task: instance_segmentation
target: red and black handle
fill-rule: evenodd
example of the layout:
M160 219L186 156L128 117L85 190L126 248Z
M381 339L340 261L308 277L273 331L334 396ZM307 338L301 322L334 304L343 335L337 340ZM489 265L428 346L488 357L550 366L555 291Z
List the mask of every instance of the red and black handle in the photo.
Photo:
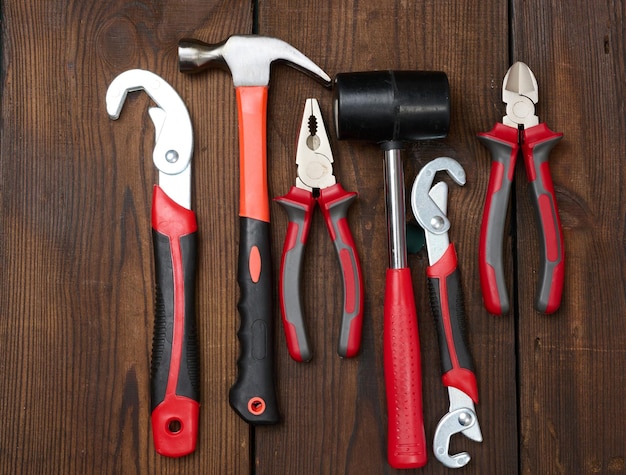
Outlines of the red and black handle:
M240 326L237 334L240 346L240 353L237 363L238 372L236 380L229 393L230 405L240 417L250 424L273 424L279 422L279 415L273 373L273 300L269 202L267 182L266 138L267 86L241 86L236 88L238 111L240 155L240 199L239 208L240 232L237 279L240 289L238 308L240 316Z
M156 300L151 369L151 418L155 449L161 456L180 457L193 452L196 446L200 400L199 395L199 359L196 335L195 310L195 284L197 241L197 225L195 213L179 205L169 198L158 185L153 189L152 220L156 284Z
M522 148L525 165L537 218L540 224L541 254L541 269L535 303L535 307L538 311L548 314L555 312L560 306L564 280L564 256L563 233L557 206L554 188L548 162L549 154L551 150L562 137L563 133L554 133L543 123L534 127L524 130L524 142Z
M467 341L466 321L462 289L455 248L451 243L441 258L435 263L427 268L428 283L431 307L436 324L438 334L442 371L442 381L446 387L455 387L471 397L474 402L478 404L478 395L477 384L472 359Z

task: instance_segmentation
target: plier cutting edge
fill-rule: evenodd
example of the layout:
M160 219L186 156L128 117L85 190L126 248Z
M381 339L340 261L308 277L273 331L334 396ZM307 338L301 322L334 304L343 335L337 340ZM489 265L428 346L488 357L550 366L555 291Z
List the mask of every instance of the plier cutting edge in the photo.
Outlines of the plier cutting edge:
M492 164L480 234L479 267L481 285L485 307L491 314L500 315L507 313L510 307L504 276L502 253L504 226L516 159L521 149L538 221L540 225L541 253L541 270L536 298L535 307L538 311L548 314L555 312L560 307L564 278L564 258L563 235L553 184L548 164L549 153L564 134L551 131L545 123L540 123L535 113L535 105L538 101L538 86L535 76L527 65L518 61L510 67L503 80L502 98L507 107L502 123L497 123L491 131L478 134L479 139L492 153Z
M148 110L155 128L155 143L152 160L159 171L159 184L154 186L152 204L152 232L155 263L156 291L155 318L150 379L152 432L156 451L163 456L178 457L194 452L196 446L199 410L199 361L196 337L195 308L195 281L197 246L197 226L196 215L191 209L191 161L193 150L193 129L187 108L177 92L163 79L150 71L135 69L123 72L111 82L106 95L107 112L111 119L117 120L129 92L144 90L157 105Z
M429 263L427 271L431 308L437 325L442 371L442 383L448 388L449 400L449 411L442 417L435 431L433 447L434 454L441 463L450 468L459 468L467 464L471 457L465 452L453 455L448 454L450 441L453 435L459 433L476 442L482 442L482 435L473 403L478 403L478 392L471 354L467 343L463 294L455 247L450 241L448 233L450 222L447 217L448 186L443 180L432 186L437 171L445 171L458 185L464 185L466 180L465 171L456 160L446 157L440 157L425 165L418 174L413 185L411 196L411 205L415 218L424 230Z
M347 218L347 210L358 194L354 192L347 192L336 180L332 169L333 158L329 140L317 100L309 98L306 102L297 144L296 163L298 165L296 183L285 196L275 198L286 210L289 220L281 259L279 291L281 312L288 349L291 357L297 361L310 361L312 355L305 328L299 289L300 285L303 253L310 227L313 210L317 201L320 206L330 236L334 244L341 268L343 283L343 313L337 353L342 357L353 357L358 353L361 339L363 308L363 285L360 263Z

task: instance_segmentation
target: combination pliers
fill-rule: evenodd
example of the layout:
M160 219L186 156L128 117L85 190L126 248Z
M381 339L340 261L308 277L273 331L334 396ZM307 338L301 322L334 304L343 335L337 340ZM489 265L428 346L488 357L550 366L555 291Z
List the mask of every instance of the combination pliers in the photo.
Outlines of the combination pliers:
M128 92L144 90L157 105L148 110L155 128L155 144L153 152L153 161L158 170L158 183L153 189L151 218L156 285L156 303L150 379L152 432L156 451L163 456L178 457L194 452L196 446L199 411L199 363L195 317L195 282L197 247L197 222L195 213L191 209L191 161L193 150L193 130L188 110L177 92L163 79L150 71L135 69L123 72L112 81L106 93L107 112L111 119L118 120Z
M289 354L295 361L310 361L312 354L305 329L300 292L301 273L303 254L309 231L313 212L316 202L320 207L339 260L343 282L343 313L337 353L342 357L353 357L358 353L360 345L363 313L363 286L360 262L347 219L347 211L358 193L346 191L337 181L333 173L333 157L328 137L317 99L306 99L298 140L296 156L297 172L296 183L286 195L275 199L286 210L289 220L281 259L279 289L280 307Z
M535 113L535 105L538 101L538 86L535 76L527 65L521 62L517 62L510 67L504 78L502 90L502 98L507 107L502 123L497 123L491 131L478 134L479 139L492 153L492 163L480 235L479 261L480 279L485 307L491 314L500 315L508 312L510 308L503 271L502 246L505 220L517 156L522 153L536 213L540 226L541 252L541 270L535 304L537 310L547 314L555 312L560 307L564 278L564 257L563 234L552 180L548 163L549 153L564 134L551 131L545 123L540 123Z
M449 455L450 438L455 434L459 433L476 442L482 442L482 435L474 404L478 402L478 391L473 362L467 341L463 295L455 247L450 241L448 232L450 225L447 215L448 187L442 180L432 186L437 172L444 171L459 185L464 185L466 180L465 171L456 160L446 157L439 157L425 165L418 174L412 187L411 204L415 218L424 231L429 264L427 272L431 309L436 320L442 371L442 382L448 390L449 400L449 409L439 422L434 435L433 450L435 457L447 467L458 468L467 464L471 457L465 452Z

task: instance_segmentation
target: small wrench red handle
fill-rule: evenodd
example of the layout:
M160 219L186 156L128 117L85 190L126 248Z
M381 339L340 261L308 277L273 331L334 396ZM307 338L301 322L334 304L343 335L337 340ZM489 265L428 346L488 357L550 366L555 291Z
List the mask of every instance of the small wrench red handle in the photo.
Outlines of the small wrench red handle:
M535 308L539 311L548 314L555 312L560 307L564 280L564 257L563 232L557 207L555 194L548 161L550 151L562 137L563 133L554 133L543 123L534 127L524 130L524 141L522 149L527 175L532 193L537 218L540 224L541 254L541 270L535 304Z
M197 235L196 213L179 205L169 198L158 185L153 189L152 218L157 300L156 306L151 368L151 414L153 437L156 451L162 455L172 457L183 456L195 451L197 436L199 408L199 364L195 320L195 282Z
M478 404L478 395L477 384L472 359L467 342L467 337L462 287L457 262L457 255L453 244L450 244L442 257L435 263L427 269L431 307L437 327L442 369L442 381L446 387L455 387L471 397L474 402Z
M287 213L289 221L282 254L279 275L279 298L284 331L290 356L296 361L309 361L313 355L309 345L304 323L300 291L301 273L303 254L310 226L312 211L315 205L315 200L310 192L293 186L285 196L276 198L277 202L282 205Z
M519 130L497 123L491 131L478 134L479 140L491 151L492 157L491 170L486 197L480 233L479 262L479 272L484 304L489 313L496 315L502 315L508 312L510 307L504 274L503 259L503 249L504 227L517 155L519 150L518 141Z
M342 357L355 357L359 350L361 338L363 309L363 287L361 267L351 231L347 219L347 211L358 194L354 192L348 192L338 183L321 190L318 200L323 213L329 234L334 244L341 269L342 275L344 303L341 327L337 353Z
M420 344L418 334L417 317L410 268L387 269L384 308L384 337L383 341L385 382L386 386L388 421L388 461L391 466L398 469L423 467L427 461L427 453L423 416Z

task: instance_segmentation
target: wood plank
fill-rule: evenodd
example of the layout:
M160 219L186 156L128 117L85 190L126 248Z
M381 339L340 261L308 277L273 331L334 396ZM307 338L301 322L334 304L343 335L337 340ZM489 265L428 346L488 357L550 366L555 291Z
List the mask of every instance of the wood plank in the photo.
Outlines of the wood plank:
M514 6L514 60L524 60L536 74L540 90L538 114L553 130L563 132L565 137L551 152L550 163L565 237L566 273L563 301L560 311L548 317L536 313L532 308L539 262L535 218L524 180L518 180L519 307L520 317L519 339L521 388L521 468L523 473L601 473L624 472L626 448L622 426L622 403L626 396L626 381L621 367L626 339L626 324L623 317L626 300L623 289L626 261L623 242L626 213L621 195L626 183L622 170L625 120L624 113L624 13L622 2L563 2L515 1Z
M490 129L497 117L494 104L499 104L499 92L494 86L507 66L507 8L502 2L403 2L388 0L371 4L348 2L259 2L259 33L284 39L308 55L330 74L345 71L380 69L436 69L446 71L451 82L453 111L451 131L447 139L408 146L404 154L407 188L422 165L438 156L447 155L459 159L468 173L468 183L464 188L451 187L451 237L457 244L468 313L469 339L476 363L481 401L477 408L485 440L482 444L454 439L452 451L467 450L474 456L466 473L513 473L517 468L517 451L514 322L512 318L494 319L483 309L477 278L477 254L479 227L489 170L489 158L475 137L476 132ZM382 362L382 312L387 251L381 152L375 145L337 142L332 132L336 176L346 189L360 192L359 200L350 210L349 221L362 257L366 299L362 353L354 360L340 361L335 352L341 304L341 290L335 255L319 215L315 217L307 246L303 292L308 331L315 351L313 362L302 365L289 360L281 328L277 328L278 386L284 420L280 426L256 429L256 473L393 473L386 461L386 409ZM318 97L326 120L332 131L332 95L304 75L285 67L275 67L272 74L269 119L270 189L274 196L285 194L295 178L294 147L305 97ZM426 256L411 256L421 338L426 429L429 451L437 421L447 410L447 394L440 381L438 349L427 296L425 274ZM276 205L272 210L275 261L280 254L288 220ZM448 471L430 454L427 473L443 473Z
M0 391L0 412L4 421L0 430L0 473L246 473L249 466L249 429L228 407L227 394L235 373L237 319L234 246L236 177L237 131L232 80L225 74L193 79L178 73L176 44L181 37L193 35L216 42L235 32L251 32L252 18L249 2L84 2L7 2L2 3L3 32L1 181L2 207L0 313L0 372L4 376ZM198 336L200 343L202 405L198 451L182 459L165 459L154 452L150 430L148 377L152 332L154 292L150 224L151 189L156 177L151 157L155 134L146 113L148 101L143 93L130 97L118 123L108 120L103 99L109 82L122 71L136 67L150 69L168 80L187 100L196 134L193 201L200 227L197 309Z

